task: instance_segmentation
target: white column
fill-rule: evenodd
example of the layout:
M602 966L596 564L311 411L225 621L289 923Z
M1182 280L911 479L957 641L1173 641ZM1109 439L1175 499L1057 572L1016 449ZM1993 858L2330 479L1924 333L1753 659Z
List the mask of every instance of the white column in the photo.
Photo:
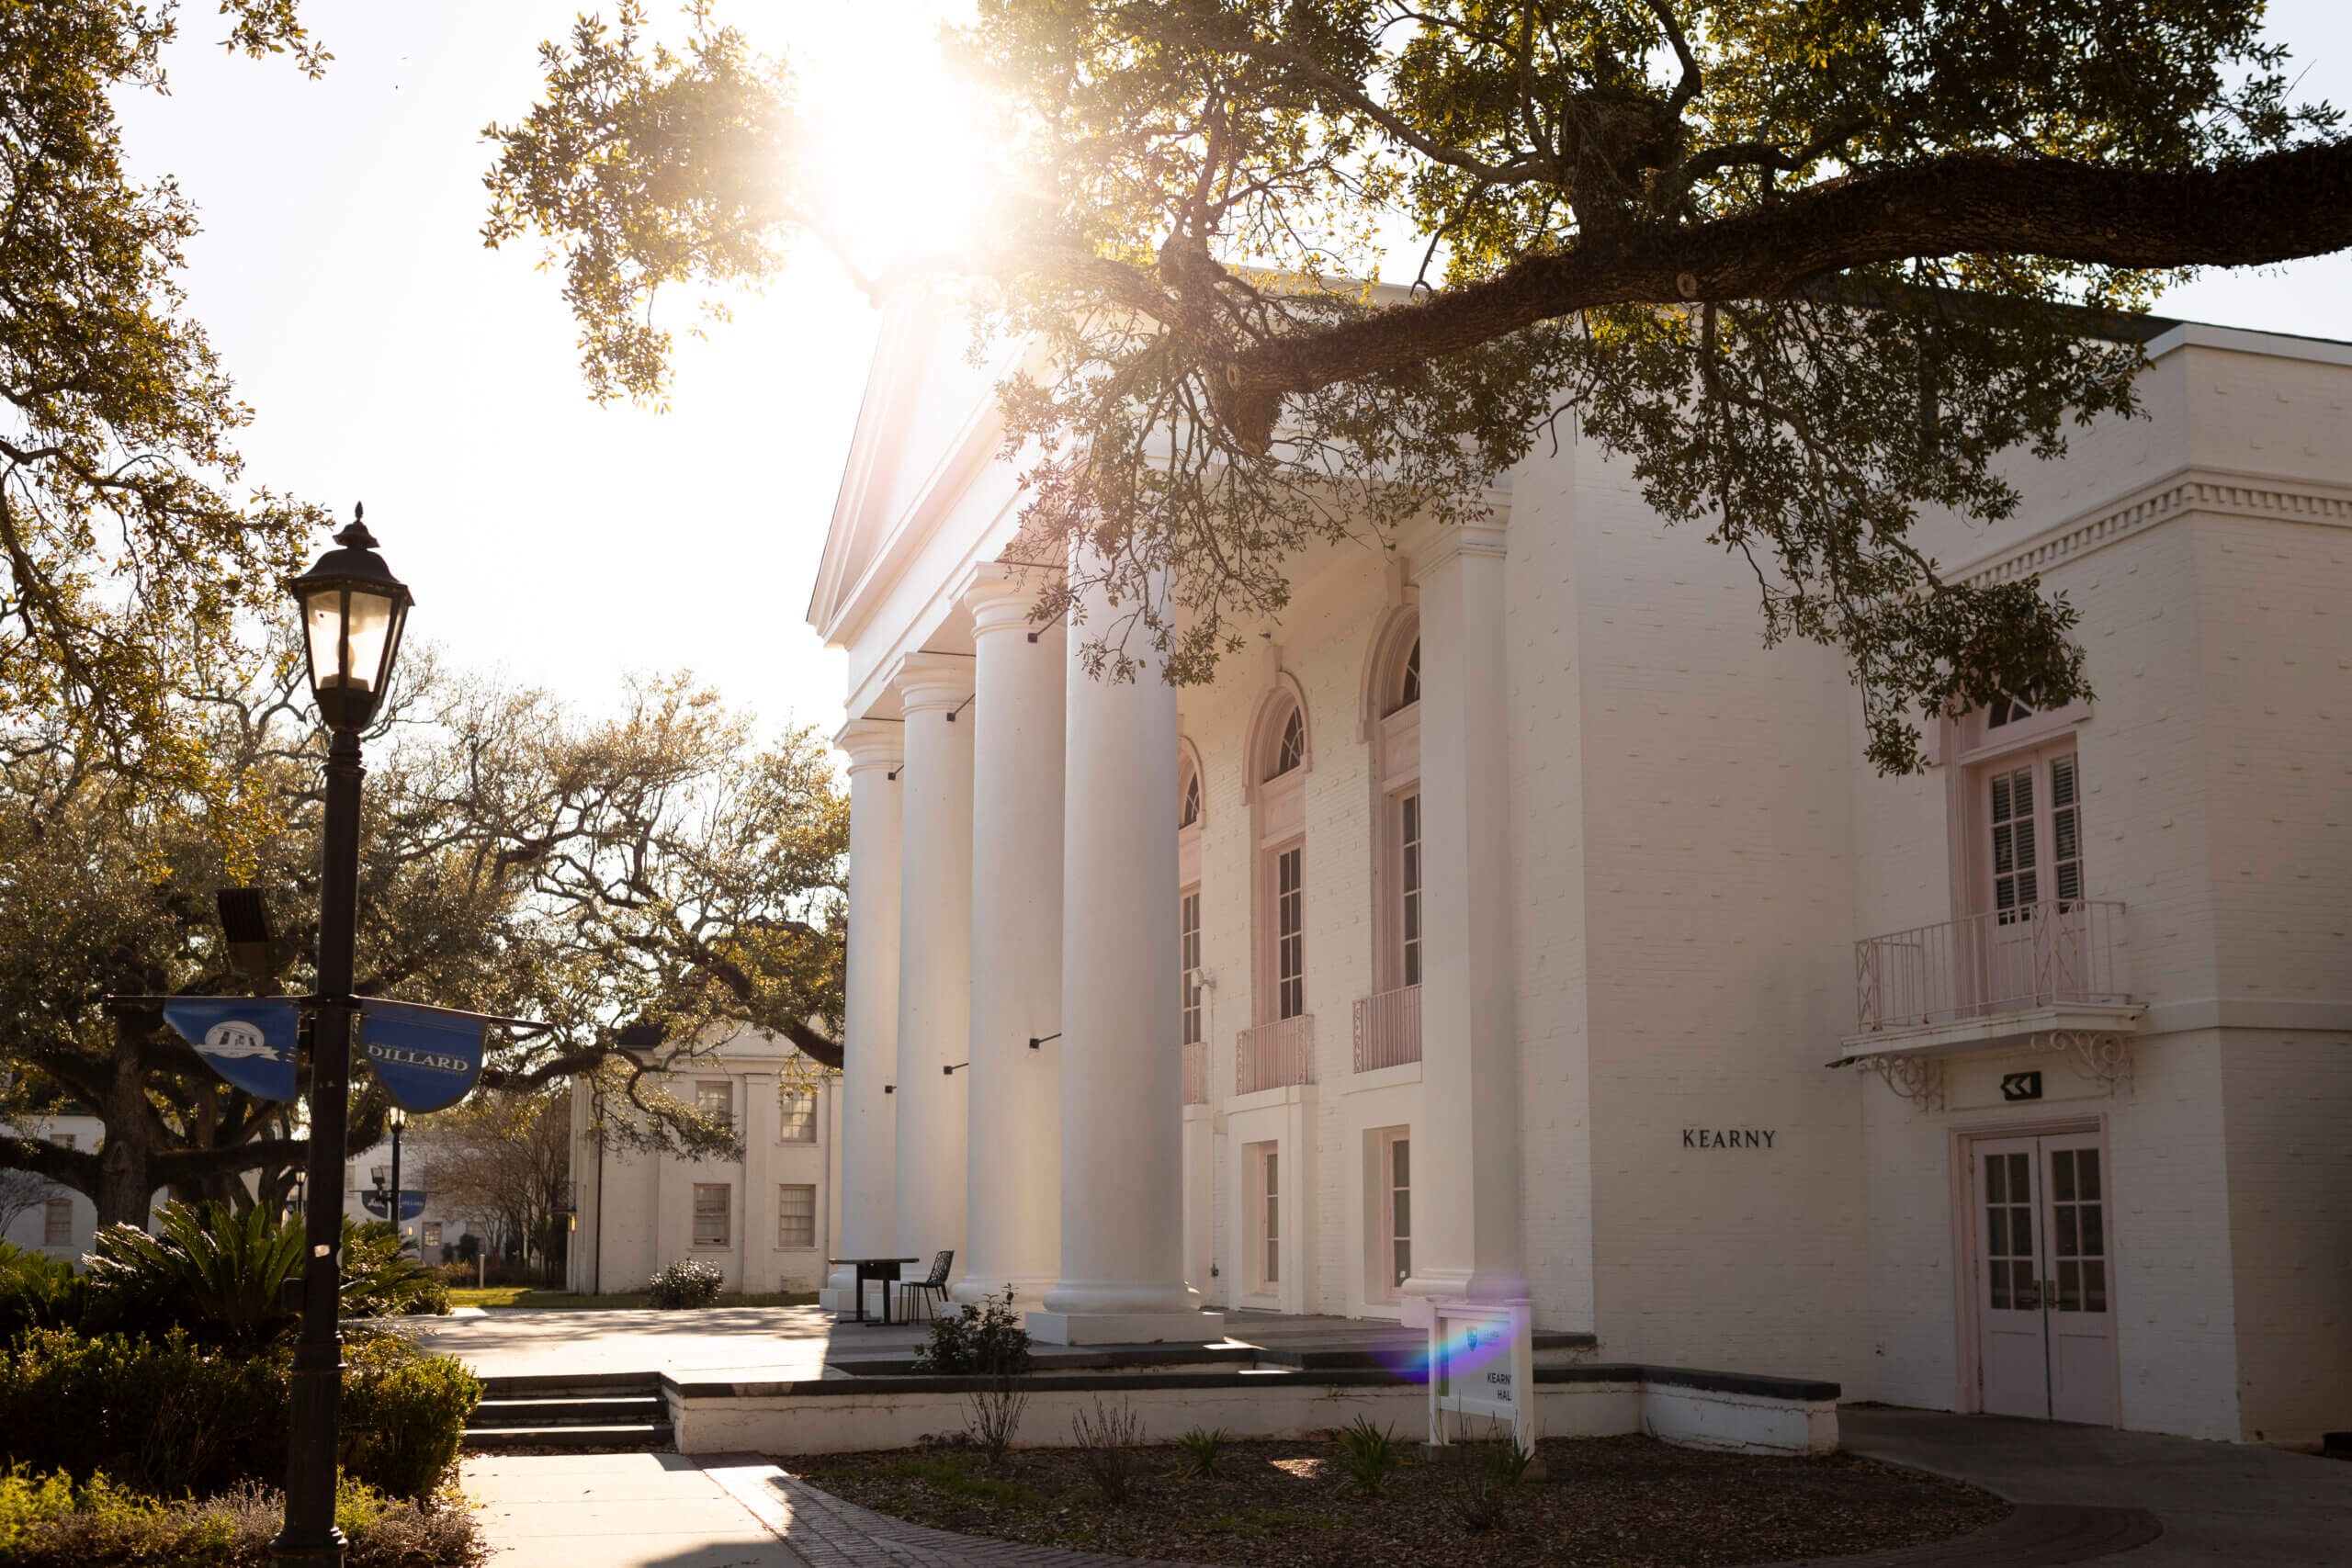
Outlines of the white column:
M777 1226L777 1195L772 1163L777 1139L780 1111L777 1077L772 1072L748 1071L743 1079L743 1105L738 1132L743 1145L743 1185L739 1243L741 1289L747 1293L779 1289L775 1268L775 1243Z
M1178 981L1177 700L1151 659L1130 682L1091 678L1077 661L1083 632L1073 635L1068 670L1062 988L1061 1254L1059 1279L1027 1321L1031 1335L1048 1343L1206 1342L1223 1337L1222 1315L1199 1311L1199 1296L1183 1280L1182 1104ZM1118 614L1091 594L1083 626L1111 627Z
M967 714L974 731L967 1258L952 1293L966 1303L1011 1287L1022 1305L1035 1305L1057 1277L1059 1262L1060 1187L1059 1115L1061 1054L1060 1032L1066 634L1058 623L1037 627L1027 619L1037 585L1011 569L989 562L977 569L963 595L973 615L977 695Z
M1417 560L1421 637L1421 730L1423 1122L1413 1129L1413 1270L1404 1288L1409 1309L1428 1296L1500 1301L1524 1299L1521 1205L1520 1119L1504 615L1507 564L1503 527L1485 523L1442 529Z
M851 804L849 899L838 1161L840 1224L831 1255L844 1258L891 1256L895 1241L895 1096L883 1093L897 1076L901 814L899 784L892 776L903 761L903 724L898 721L853 720L836 736L835 746L848 753ZM820 1303L831 1311L854 1311L854 1269L842 1269L831 1275Z
M938 1249L965 1250L968 1077L963 1070L969 1036L973 839L973 726L963 707L972 695L973 659L963 656L916 651L904 657L898 678L905 718L905 765L899 780L902 811L896 1169L895 1255L917 1258L910 1275L924 1270Z

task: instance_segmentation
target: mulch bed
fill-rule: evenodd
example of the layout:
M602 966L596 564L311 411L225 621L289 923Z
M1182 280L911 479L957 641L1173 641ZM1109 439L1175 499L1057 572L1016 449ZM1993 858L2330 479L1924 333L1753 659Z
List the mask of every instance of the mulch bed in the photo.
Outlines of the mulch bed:
M1721 1568L1913 1546L1977 1530L2007 1514L2008 1505L1983 1491L1847 1455L1782 1458L1696 1451L1636 1436L1541 1442L1548 1479L1495 1490L1498 1517L1482 1529L1465 1523L1461 1506L1471 1468L1452 1459L1404 1466L1380 1498L1340 1495L1337 1445L1315 1440L1233 1442L1210 1477L1182 1474L1175 1448L1146 1449L1141 1482L1125 1506L1104 1503L1074 1450L1015 1450L1001 1470L989 1470L976 1450L953 1447L787 1459L778 1462L818 1486L875 1511L928 1527L1041 1545L1241 1568L1487 1568L1518 1563L1600 1568Z

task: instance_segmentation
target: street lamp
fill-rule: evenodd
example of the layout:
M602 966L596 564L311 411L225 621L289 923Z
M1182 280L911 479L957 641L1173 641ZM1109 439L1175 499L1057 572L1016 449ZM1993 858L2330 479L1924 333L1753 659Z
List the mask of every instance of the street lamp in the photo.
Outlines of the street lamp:
M288 585L300 605L311 686L321 719L332 731L326 774L317 976L310 1086L307 1190L322 1200L305 1205L306 1253L301 1290L301 1330L293 1363L284 1527L270 1549L279 1568L341 1568L345 1538L334 1523L340 1384L339 1269L342 1205L324 1197L341 1190L352 1032L357 1003L352 995L362 767L359 734L375 716L390 678L412 594L386 568L364 523L364 509L355 509L355 522L334 536L337 546Z
M403 1195L401 1188L401 1141L407 1117L406 1110L396 1105L389 1109L388 1116L391 1135L390 1181L391 1185L390 1217L395 1232L398 1250L404 1252L406 1242Z

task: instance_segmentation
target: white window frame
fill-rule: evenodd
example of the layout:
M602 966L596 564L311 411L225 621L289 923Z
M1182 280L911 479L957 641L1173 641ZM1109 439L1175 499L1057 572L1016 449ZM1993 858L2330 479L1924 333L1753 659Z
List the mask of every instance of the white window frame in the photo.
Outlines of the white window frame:
M42 1245L46 1247L60 1246L69 1247L73 1244L74 1231L73 1204L69 1197L54 1197L45 1201L43 1218L44 1234Z
M1410 1134L1409 1125L1380 1129L1375 1144L1376 1166L1373 1186L1380 1200L1381 1220L1379 1228L1381 1249L1373 1299L1390 1302L1400 1300L1404 1275L1409 1275L1411 1239ZM1404 1149L1406 1181L1396 1181L1397 1150ZM1404 1247L1405 1268L1402 1275L1397 1269L1398 1247ZM1402 1201L1404 1224L1401 1235L1397 1222L1400 1197Z
M696 1248L724 1248L732 1247L732 1224L731 1185L725 1183L695 1183L691 1194L691 1245ZM706 1223L716 1215L717 1232L715 1239L706 1235ZM705 1208L705 1199L715 1193L718 1201L715 1211Z
M778 1188L778 1224L776 1246L779 1250L808 1250L817 1247L817 1187L812 1183L781 1183ZM805 1194L808 1207L805 1215L788 1212L787 1194L796 1195ZM787 1221L806 1220L806 1237L797 1236L787 1229Z
M1196 883L1180 893L1180 1042L1188 1046L1204 1041L1204 1014L1202 975L1201 889Z
M1250 1250L1248 1276L1253 1294L1277 1295L1281 1286L1282 1232L1282 1164L1279 1140L1247 1145L1251 1214L1249 1229Z
M697 1079L695 1083L695 1101L697 1111L717 1121L730 1129L734 1127L734 1086L731 1079ZM714 1111L712 1103L716 1099L718 1108Z
M818 1141L818 1099L816 1090L786 1089L778 1090L778 1143L787 1145L815 1145Z

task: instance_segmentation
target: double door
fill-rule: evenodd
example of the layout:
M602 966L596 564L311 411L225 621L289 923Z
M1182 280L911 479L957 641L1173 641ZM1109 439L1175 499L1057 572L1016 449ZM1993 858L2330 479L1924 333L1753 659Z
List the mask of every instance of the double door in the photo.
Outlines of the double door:
M1973 1140L1973 1162L1980 1408L1990 1413L2113 1426L2118 1420L2109 1184L2098 1136L2084 1133Z

